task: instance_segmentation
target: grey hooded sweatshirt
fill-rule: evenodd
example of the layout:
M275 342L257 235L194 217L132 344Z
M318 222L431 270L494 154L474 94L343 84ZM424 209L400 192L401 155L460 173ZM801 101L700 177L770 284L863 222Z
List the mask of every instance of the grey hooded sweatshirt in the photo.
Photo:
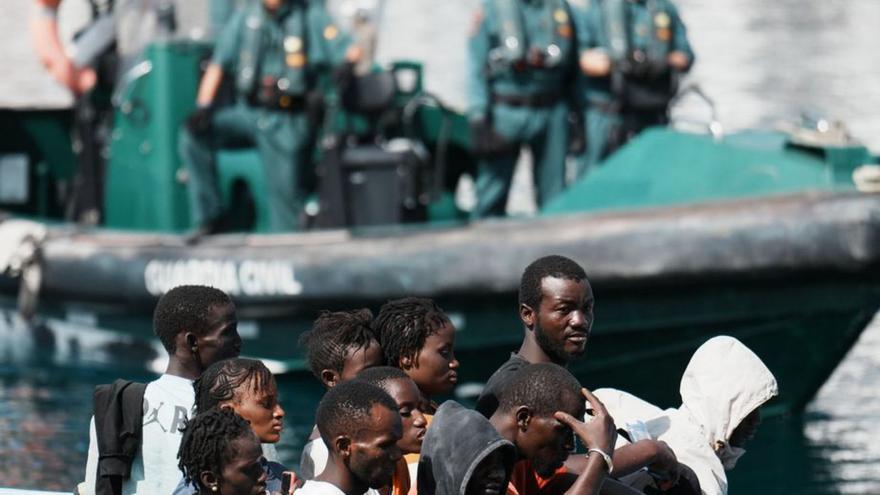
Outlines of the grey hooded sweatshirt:
M439 408L433 418L423 442L418 469L418 495L464 495L475 469L482 460L498 449L502 449L509 473L516 459L516 449L512 443L502 438L484 416L453 401L446 401Z

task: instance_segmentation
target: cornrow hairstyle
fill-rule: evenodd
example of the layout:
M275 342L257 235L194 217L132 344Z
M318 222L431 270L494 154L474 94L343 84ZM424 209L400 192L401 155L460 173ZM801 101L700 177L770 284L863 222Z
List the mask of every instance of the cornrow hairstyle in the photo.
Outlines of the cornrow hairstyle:
M368 347L372 341L378 340L374 334L371 326L373 317L372 313L368 308L354 310L334 312L325 311L320 314L313 324L312 329L302 334L299 340L299 346L305 348L308 362L312 372L320 382L322 370L329 369L342 373L345 363L346 356L350 349L360 349Z
M365 369L356 375L356 379L381 388L385 390L390 382L403 379L410 380L411 378L404 371L399 368L388 366L379 366Z
M542 280L547 277L559 278L578 282L587 279L584 269L576 262L566 257L558 255L550 255L538 259L527 266L522 275L519 293L519 303L524 304L537 311L540 305L542 295L541 286Z
M428 336L434 334L445 325L450 324L449 318L433 300L427 298L408 297L400 299L389 301L382 306L374 322L374 329L379 338L379 342L387 365L398 367L402 358L416 359L417 354L423 347Z
M181 285L173 288L162 296L159 300L153 314L153 325L154 331L168 353L176 352L175 338L182 332L193 332L199 335L205 335L210 329L211 312L215 307L231 304L231 300L225 292L211 287L196 285Z
M526 365L514 373L499 396L499 404L498 409L502 411L512 411L521 406L528 406L536 416L548 416L557 411L579 410L583 411L584 405L584 399L580 392L581 386L577 379L568 371L557 364L549 363L539 363Z
M215 409L196 416L186 423L178 452L179 466L186 483L194 485L200 493L208 487L201 486L200 473L207 471L221 472L226 463L232 459L232 444L239 439L250 436L257 440L248 422L232 411L227 409Z
M340 383L328 391L321 400L316 412L316 424L323 440L328 449L332 450L333 439L340 435L355 436L357 432L367 426L373 421L372 410L375 405L379 405L397 413L397 404L383 389L356 379Z
M245 386L250 386L252 391L256 392L273 390L277 387L274 376L260 360L240 358L234 358L219 361L208 367L199 378L194 381L193 385L195 393L195 410L197 414L214 409L222 402L235 401Z

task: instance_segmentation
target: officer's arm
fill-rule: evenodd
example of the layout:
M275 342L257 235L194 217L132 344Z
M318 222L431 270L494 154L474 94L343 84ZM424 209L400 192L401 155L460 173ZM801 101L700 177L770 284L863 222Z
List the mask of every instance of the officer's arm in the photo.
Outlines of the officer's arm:
M224 74L223 69L219 64L211 63L208 67L200 82L197 94L197 107L207 107L212 105L222 82Z
M482 9L475 12L470 35L468 42L469 58L467 76L468 93L469 97L467 114L470 121L482 121L488 117L489 97L489 83L486 69L489 55L489 37L486 19L484 17L484 13Z
M675 6L670 3L669 6L671 20L671 24L673 31L673 49L668 56L668 63L677 70L686 71L690 69L693 64L694 56L692 49L687 37L686 28L679 15Z
M346 62L355 63L362 58L363 50L354 44L350 34L342 30L340 26L335 23L332 17L326 9L324 2L311 2L309 6L309 31L310 37L309 42L311 63L318 65L337 66ZM319 48L313 51L311 47Z
M233 71L240 44L241 31L244 27L245 15L243 11L239 11L229 19L217 39L212 59L200 81L196 99L197 106L201 108L208 107L213 104L223 80L225 74Z
M606 51L602 46L599 39L601 27L601 7L598 2L590 1L585 10L579 7L572 7L574 21L577 35L579 51L579 66L586 75L593 77L605 77L611 72L611 60Z
M34 0L31 21L31 31L33 44L42 64L57 81L78 95L93 86L96 81L96 74L92 69L88 68L77 69L65 52L63 45L60 39L57 20L57 11L61 0Z

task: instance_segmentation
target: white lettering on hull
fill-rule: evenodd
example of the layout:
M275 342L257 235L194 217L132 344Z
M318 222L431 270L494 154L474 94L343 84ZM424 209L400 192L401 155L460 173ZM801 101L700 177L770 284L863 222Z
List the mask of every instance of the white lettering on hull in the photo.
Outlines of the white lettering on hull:
M247 260L239 262L218 260L185 259L187 260L152 260L148 262L144 271L144 279L146 290L154 296L158 296L179 285L195 284L212 286L234 296L293 296L301 294L303 289L302 284L296 279L293 264L289 262L276 260L265 261L261 260Z

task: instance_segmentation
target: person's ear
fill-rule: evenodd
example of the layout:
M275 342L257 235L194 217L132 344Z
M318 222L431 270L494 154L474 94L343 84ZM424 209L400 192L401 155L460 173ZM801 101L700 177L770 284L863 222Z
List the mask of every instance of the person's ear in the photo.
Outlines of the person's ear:
M532 413L529 407L525 406L519 406L515 412L515 417L518 429L525 432L528 428L532 418Z
M344 458L348 458L351 454L352 443L350 438L345 435L338 435L334 440L333 444L340 456Z
M210 471L204 471L200 473L199 478L201 485L208 489L213 493L219 493L219 477Z
M411 357L406 356L408 357L401 357L399 360L398 367L404 370L408 370L413 368L414 366L414 359Z
M217 405L220 410L226 410L235 412L235 410L233 406L230 402L225 402Z
M191 332L185 332L185 338L186 344L189 350L192 354L196 354L198 351L198 339L196 335Z
M340 383L341 376L337 371L329 369L325 369L321 371L321 379L324 384L327 388L331 388Z
M530 329L533 329L536 319L536 312L528 305L521 302L519 310L520 317L525 326Z

